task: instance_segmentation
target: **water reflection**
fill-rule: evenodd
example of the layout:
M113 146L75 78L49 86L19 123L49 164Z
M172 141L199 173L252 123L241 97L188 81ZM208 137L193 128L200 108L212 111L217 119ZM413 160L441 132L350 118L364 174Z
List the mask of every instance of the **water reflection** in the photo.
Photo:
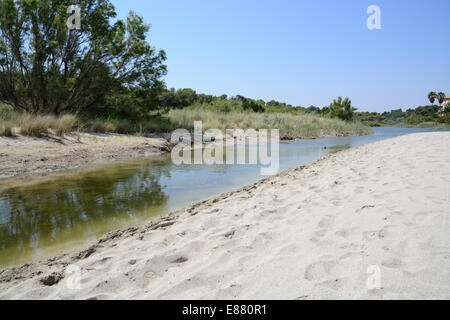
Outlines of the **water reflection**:
M3 192L0 198L0 265L9 265L23 262L41 255L44 248L56 250L59 246L63 251L65 243L76 242L89 243L105 233L121 226L139 224L151 217L167 211L166 205L168 197L160 183L161 177L170 177L169 167L156 164L152 166L143 163L134 165L132 169L128 168L114 168L104 169L96 172L80 173L75 176L60 178L50 183L41 184L20 188L14 188Z

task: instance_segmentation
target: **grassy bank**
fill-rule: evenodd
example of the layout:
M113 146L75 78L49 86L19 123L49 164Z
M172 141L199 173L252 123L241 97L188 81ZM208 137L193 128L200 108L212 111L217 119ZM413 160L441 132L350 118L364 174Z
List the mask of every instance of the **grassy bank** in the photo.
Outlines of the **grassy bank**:
M14 111L9 107L5 105L0 105L0 136L5 136L9 137L17 135L31 136L36 137L48 135L53 135L61 137L72 132L118 133L123 134L136 134L143 135L147 133L158 132L170 132L176 128L166 117L156 116L150 117L144 121L137 121L128 119L108 118L95 117L88 115L81 115L65 114L57 116L53 115L33 115L26 113L21 113Z
M409 128L414 128L435 129L450 129L450 124L446 123L432 122L431 121L414 124L408 123L403 121L399 122L387 122L367 121L362 121L361 123L367 126L374 127L388 127Z
M301 115L293 115L285 113L265 113L215 112L198 109L185 109L181 110L171 110L168 115L171 122L178 124L180 128L193 129L194 121L201 120L203 123L203 129L217 128L221 130L238 128L243 129L247 129L252 128L256 130L273 128L280 130L280 137L283 139L299 139L316 138L328 136L333 136L366 135L372 133L371 129L358 122L348 122L336 119L327 118L309 114Z
M410 128L416 128L435 129L450 129L450 124L446 123L430 122L424 122L422 123L416 124L412 124L404 123L396 124L395 127Z
M61 137L72 132L87 132L133 134L144 135L154 133L167 133L179 128L185 128L189 130L193 130L194 121L202 121L204 131L213 128L222 130L229 129L280 129L280 136L284 139L293 139L316 138L328 136L366 135L372 133L369 127L365 126L358 122L352 122L329 118L311 114L297 115L286 113L261 113L233 111L229 112L220 112L207 110L199 108L190 108L179 110L172 110L166 115L156 115L145 120L133 121L126 119L109 119L99 118L93 119L86 116L78 116L67 114L58 116L50 115L34 115L14 112L9 107L0 106L0 136L12 136L20 134L27 136L44 136L49 134Z

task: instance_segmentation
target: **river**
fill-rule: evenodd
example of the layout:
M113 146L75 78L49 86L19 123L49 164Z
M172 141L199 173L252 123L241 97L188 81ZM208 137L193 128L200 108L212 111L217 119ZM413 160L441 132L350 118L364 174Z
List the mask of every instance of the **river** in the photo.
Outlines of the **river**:
M263 178L257 165L189 165L177 166L173 164L169 155L122 162L103 166L94 170L80 170L57 175L50 181L2 190L0 196L0 269L49 258L60 253L81 249L93 243L105 233L118 229L142 225L159 216L187 205L208 199L253 183ZM329 153L338 151L405 134L434 131L426 129L384 128L373 128L375 134L368 136L323 138L314 140L303 140L284 142L280 145L280 170L296 167L315 160Z

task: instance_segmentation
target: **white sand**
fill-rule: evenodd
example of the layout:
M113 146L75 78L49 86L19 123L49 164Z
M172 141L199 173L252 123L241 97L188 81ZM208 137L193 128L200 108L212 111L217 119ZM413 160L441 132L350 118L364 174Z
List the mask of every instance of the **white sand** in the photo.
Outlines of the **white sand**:
M53 261L0 273L0 298L5 299L120 299L415 299L450 299L450 234L449 230L450 194L450 133L425 133L405 136L375 143L329 156L305 167L290 170L249 187L188 208L145 228L110 234L89 251L61 257ZM65 266L70 263L81 267L81 289L68 289L67 285L74 278L66 277L53 286L45 286L39 281L51 273L64 274ZM366 284L372 270L381 270L381 289L369 289ZM10 281L16 277L29 278Z

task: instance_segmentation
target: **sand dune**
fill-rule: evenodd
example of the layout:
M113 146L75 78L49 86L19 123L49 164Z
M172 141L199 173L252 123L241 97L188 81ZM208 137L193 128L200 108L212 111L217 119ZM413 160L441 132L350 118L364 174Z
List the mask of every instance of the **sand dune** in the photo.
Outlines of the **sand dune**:
M450 234L449 229L450 195L450 133L422 133L395 138L330 155L306 166L290 170L246 188L182 210L145 227L109 234L95 246L81 253L65 255L44 263L0 272L0 299L450 299ZM68 285L74 279L64 273L68 264L81 267L81 289L69 289ZM370 286L379 280L380 288Z

